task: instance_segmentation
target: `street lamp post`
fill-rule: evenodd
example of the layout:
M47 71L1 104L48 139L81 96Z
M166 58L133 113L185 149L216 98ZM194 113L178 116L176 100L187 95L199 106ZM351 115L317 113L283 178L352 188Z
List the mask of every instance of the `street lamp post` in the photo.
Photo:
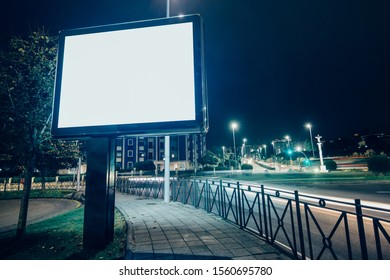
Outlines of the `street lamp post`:
M241 150L241 157L244 158L246 153L246 151L245 153L246 147L245 148L247 140L245 137L243 140L243 142Z
M267 158L267 145L264 144L263 147L264 147L265 161Z
M276 162L275 164L276 158L276 154L275 145L275 141L271 141L273 142L271 143L273 148L273 152L272 159L274 164L274 168L276 171Z
M306 123L306 128L307 128L309 129L311 142L312 150L313 158L315 158L314 147L312 133L312 129L311 131L312 126L309 122L307 125Z
M225 167L225 146L222 146L222 156L223 164Z
M235 161L237 161L236 150L235 132L235 130L238 126L237 123L233 122L231 125L233 137L233 143L234 153L234 157Z
M292 152L290 148L290 144L291 138L287 135L286 134L285 138L288 142L288 153L290 157L290 164L292 167L292 161L291 152Z

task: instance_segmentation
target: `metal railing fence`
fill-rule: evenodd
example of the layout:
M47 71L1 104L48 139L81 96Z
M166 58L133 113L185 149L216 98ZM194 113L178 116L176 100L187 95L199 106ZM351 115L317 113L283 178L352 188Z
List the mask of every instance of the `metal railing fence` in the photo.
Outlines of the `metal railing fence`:
M260 185L209 179L172 179L170 193L171 201L184 203L217 215L237 225L242 229L253 233L298 259L390 259L390 209L361 204L360 199L346 201L303 194L296 191L289 191L267 187ZM149 178L117 177L117 189L124 193L155 198L164 198L164 181L160 178Z

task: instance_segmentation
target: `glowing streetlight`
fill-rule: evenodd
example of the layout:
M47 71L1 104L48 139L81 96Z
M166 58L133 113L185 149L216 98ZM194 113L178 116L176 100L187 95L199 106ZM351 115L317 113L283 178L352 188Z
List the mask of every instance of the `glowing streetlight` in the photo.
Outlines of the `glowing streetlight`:
M292 165L292 158L291 156L292 152L290 148L290 143L291 139L290 136L286 135L285 138L288 142L288 153L290 157L290 165Z
M225 146L222 146L222 153L223 163L225 166Z
M286 135L285 138L288 142L288 146L287 144L288 148L290 148L290 143L291 139L289 135Z
M238 128L238 124L236 122L232 122L231 125L233 135L233 139L234 153L234 157L235 161L237 161L236 152L236 148L235 133L235 128L236 130Z
M243 142L241 150L241 154L244 159L245 156L244 151L245 153L245 147L247 140L245 137L243 140Z
M263 146L265 155L265 161L267 158L267 145L264 144Z
M312 133L312 129L311 131L312 125L309 123L308 123L304 126L309 129L311 141L312 150L313 158L315 158L314 147Z

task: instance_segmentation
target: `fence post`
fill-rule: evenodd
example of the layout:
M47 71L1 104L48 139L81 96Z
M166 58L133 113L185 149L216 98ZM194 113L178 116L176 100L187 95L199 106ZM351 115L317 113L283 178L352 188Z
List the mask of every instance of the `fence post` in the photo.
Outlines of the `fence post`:
M197 184L195 177L193 183L194 197L194 201L193 205L196 209L197 208L199 207L198 200L198 182Z
M241 202L241 193L240 182L237 182L238 201L238 206L239 220L239 224L241 230L243 227L242 215Z
M223 193L222 191L223 185L222 180L220 180L219 187L219 198L218 198L220 205L219 210L220 208L219 216L224 217L224 211L223 196L222 198Z
M300 208L300 204L298 191L294 191L295 197L296 212L297 218L298 228L299 236L301 251L301 255L303 260L307 259L306 258L305 251L304 238L302 221Z
M262 202L263 218L265 231L265 235L266 241L269 241L268 230L267 218L266 209L266 202L265 198L264 185L261 185L261 190Z
M177 188L178 190L177 186L174 181L173 181L171 185L172 191L171 196L172 194L172 200L173 202L178 201L178 199L179 193L176 194Z
M208 179L206 179L205 184L204 192L205 200L205 209L208 213L209 211L209 198L208 183Z
M361 249L362 257L363 260L367 260L368 258L368 256L367 247L365 234L363 217L361 203L360 199L355 199L355 205L357 221L358 228L359 234L360 245Z

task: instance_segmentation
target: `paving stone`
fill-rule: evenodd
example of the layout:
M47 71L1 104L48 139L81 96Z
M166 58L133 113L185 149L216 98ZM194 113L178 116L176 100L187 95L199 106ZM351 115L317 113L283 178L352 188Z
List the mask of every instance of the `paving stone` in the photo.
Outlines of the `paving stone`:
M175 241L170 241L171 248L177 248L188 247L187 243L183 240L183 241L178 240L180 241L173 240Z
M227 249L223 249L221 250L215 250L217 251L212 250L213 255L219 257L232 258L235 256Z
M233 249L235 250L230 250L230 251L234 256L235 257L240 257L253 255L245 249Z
M155 243L153 244L153 248L154 250L165 249L171 249L171 245L167 242L163 243Z
M196 253L210 252L209 248L208 247L203 245L204 246L189 246L190 250L195 254Z

